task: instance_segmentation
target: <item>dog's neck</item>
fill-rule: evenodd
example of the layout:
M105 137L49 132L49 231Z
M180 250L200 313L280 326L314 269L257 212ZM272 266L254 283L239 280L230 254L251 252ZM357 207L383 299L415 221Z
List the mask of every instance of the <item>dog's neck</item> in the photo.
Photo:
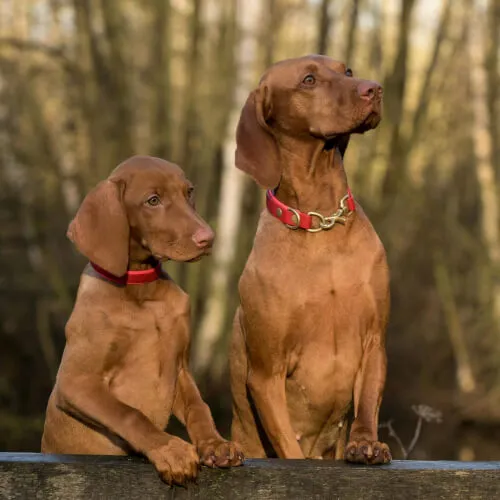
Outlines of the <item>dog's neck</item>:
M304 141L289 137L285 137L280 139L280 157L282 176L276 195L280 201L303 212L317 211L326 215L337 210L341 199L346 195L348 186L342 158L338 148L334 143L325 148L325 141L308 139Z
M134 237L134 235L130 238L129 247L129 257L128 270L134 271L137 270L145 270L150 269L156 266L157 262L151 254L150 250L144 247L139 240L139 237Z
M129 261L128 270L132 271L141 270L147 270L156 267L157 263L157 262L151 255L150 257L143 261L131 260Z

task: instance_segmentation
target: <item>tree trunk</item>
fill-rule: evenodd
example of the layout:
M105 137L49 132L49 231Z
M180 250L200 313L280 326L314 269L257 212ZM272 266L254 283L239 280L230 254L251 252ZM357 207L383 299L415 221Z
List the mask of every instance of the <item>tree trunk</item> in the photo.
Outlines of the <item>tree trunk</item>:
M152 104L152 142L151 149L154 155L166 159L170 157L172 148L170 111L171 99L170 72L171 39L170 28L171 10L170 1L162 0L155 0L151 10L153 18L152 55L151 74L154 87L154 96Z
M112 168L134 152L132 126L131 95L129 91L129 73L121 46L125 37L123 31L127 29L116 0L101 0L100 4L104 27L105 39L96 33L95 28L96 7L94 2L87 0L73 0L79 31L87 46L91 68L88 89L89 110L88 115L93 155L90 161L94 167L93 175L89 180L89 187L108 175Z
M100 0L109 54L106 66L108 70L106 80L108 88L109 96L114 104L113 108L114 114L112 126L113 136L116 142L115 146L114 161L107 167L110 171L119 162L125 159L134 152L132 122L133 124L132 101L132 95L130 91L129 69L125 59L125 41L128 27L122 12L123 4L115 0Z
M473 147L482 208L481 213L481 225L484 245L486 247L491 267L492 293L492 305L493 317L497 327L497 333L500 332L500 254L499 211L497 189L495 183L495 174L493 162L493 137L491 133L491 117L488 107L488 93L487 89L488 77L485 64L485 52L487 35L482 28L482 19L474 4L468 2L470 9L469 56L470 60L471 96L471 102L473 114Z
M202 122L203 132L200 138L202 142L202 154L198 156L196 165L199 172L197 179L196 205L199 212L212 225L218 216L223 161L222 156L222 149L227 133L227 125L232 109L232 99L227 99L234 89L235 58L234 47L237 38L236 27L236 7L232 1L204 0L201 15L204 38L200 48L200 64L205 64L204 70L207 80L214 82L209 90L209 98L200 99L198 103L199 111L198 119ZM193 324L193 332L196 337L201 321L206 301L212 264L211 259L204 259L198 269L191 265L188 278ZM226 75L222 82L219 75Z
M486 60L488 105L490 124L490 130L491 140L493 144L492 158L496 176L497 184L500 180L500 139L500 117L499 93L498 89L500 85L498 48L500 43L500 0L489 0L487 15Z
M202 0L192 0L192 12L189 25L189 38L190 42L186 59L185 58L187 82L184 92L184 132L183 143L182 166L185 170L188 176L196 185L196 169L193 169L192 160L196 155L196 151L199 147L198 141L200 132L197 118L196 107L196 103L198 84L202 75L198 74L199 70L200 56L200 48L199 48L202 32L201 16L202 4Z
M440 51L442 44L446 37L451 11L452 0L443 0L441 15L435 38L434 44L430 60L427 68L418 99L418 105L413 118L413 124L410 137L406 144L408 148L412 148L417 142L420 136L422 126L425 121L430 100L431 80L435 72L439 58Z
M183 94L184 101L182 151L180 164L193 184L198 186L205 173L200 169L201 129L201 123L197 111L197 97L198 83L202 77L200 70L200 43L202 32L201 14L202 6L202 0L192 0L192 12L189 24L189 46L185 60L187 82ZM188 282L195 278L195 283L199 274L196 268L180 265L176 280L181 288L186 289ZM193 158L197 159L197 169L193 163ZM194 292L197 286L193 286L189 291Z
M384 85L386 98L386 104L385 109L386 115L385 120L389 123L390 127L389 137L390 143L386 172L382 188L382 192L383 198L391 199L397 191L399 183L404 174L404 170L401 168L400 161L405 154L402 149L401 132L401 123L403 115L403 110L407 79L407 66L408 52L412 12L415 4L415 0L402 0L399 25L398 46L396 58L393 70L387 79Z
M352 64L353 55L355 46L355 38L357 30L359 14L361 0L352 0L351 4L351 8L349 16L349 21L347 33L347 39L344 57L344 62L348 65Z
M469 393L475 390L476 384L471 365L467 345L460 320L458 309L453 293L453 289L449 272L443 257L440 252L435 254L434 273L437 291L441 301L447 326L449 336L455 359L456 367L456 379L459 390L463 393Z
M329 34L332 22L331 13L331 0L322 0L320 7L319 14L319 25L317 45L317 54L326 54L328 49Z
M267 0L267 10L264 8L265 38L264 36L265 44L264 64L267 69L274 61L274 53L275 43L280 26L282 17L278 16L278 8L279 10L278 0Z
M208 298L196 342L194 365L195 370L200 373L205 372L213 358L218 341L223 335L223 329L227 313L228 286L234 261L242 209L243 190L247 180L243 173L234 167L234 156L236 145L234 135L242 107L255 82L254 71L258 48L257 36L262 2L249 2L245 0L237 0L237 24L241 31L241 38L236 48L237 73L238 79L235 89L235 104L229 120L227 135L223 150L223 165L222 182L217 221L217 238L212 259L212 270L208 292Z

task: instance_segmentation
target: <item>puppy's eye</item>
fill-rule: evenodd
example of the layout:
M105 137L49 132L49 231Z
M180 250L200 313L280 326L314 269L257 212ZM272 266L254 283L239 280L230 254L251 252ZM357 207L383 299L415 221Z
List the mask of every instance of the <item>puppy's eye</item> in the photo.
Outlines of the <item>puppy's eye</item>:
M352 77L353 76L353 72L352 72L351 68L347 68L345 72L345 75L349 77Z
M188 198L192 198L194 194L195 188L191 186L187 188L187 194Z
M146 204L152 207L155 207L161 204L161 200L159 196L157 195L152 195L147 199Z
M308 86L314 86L316 82L316 78L311 74L309 74L305 76L302 83Z

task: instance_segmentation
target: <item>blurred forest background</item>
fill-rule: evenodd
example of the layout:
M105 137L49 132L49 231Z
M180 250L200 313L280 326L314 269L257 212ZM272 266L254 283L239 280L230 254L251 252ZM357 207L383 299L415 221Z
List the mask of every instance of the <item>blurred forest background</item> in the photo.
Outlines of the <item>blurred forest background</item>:
M352 138L346 157L346 168L354 194L370 217L386 246L392 272L392 314L388 335L389 375L381 417L381 434L392 446L396 457L404 456L387 427L392 427L406 446L411 440L418 419L411 407L422 403L442 412L442 422L424 422L412 459L500 459L500 102L499 47L500 0L0 0L0 450L38 451L46 402L55 377L64 342L64 325L71 310L84 260L65 237L66 227L87 191L130 154L154 154L180 163L197 187L197 208L219 233L214 255L195 265L167 264L167 269L191 295L193 306L193 370L220 428L228 436L230 413L226 352L229 328L237 301L237 281L250 249L263 200L261 189L233 167L235 125L245 98L267 66L280 59L321 52L347 62L357 76L376 80L385 86L385 116L377 131Z

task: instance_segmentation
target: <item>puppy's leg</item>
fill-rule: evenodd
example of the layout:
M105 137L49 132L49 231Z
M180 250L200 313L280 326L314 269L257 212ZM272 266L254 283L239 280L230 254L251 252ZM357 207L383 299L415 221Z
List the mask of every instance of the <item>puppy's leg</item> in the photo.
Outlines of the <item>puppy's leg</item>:
M228 467L241 465L245 457L238 444L226 440L217 432L209 407L202 399L195 382L188 368L189 350L189 341L184 351L181 368L177 381L175 398L173 411L176 417L185 425L192 442L196 447L202 464L212 467ZM187 319L183 327L188 334L189 324Z
M194 447L188 443L178 438L165 433L159 429L140 411L116 399L95 375L72 377L70 371L61 372L56 389L56 404L63 411L84 422L94 426L106 429L119 436L130 444L133 449L147 457L153 464L160 474L163 480L170 484L182 484L196 477L199 460Z
M378 441L378 417L386 375L386 355L384 346L380 345L378 337L370 342L365 351L361 368L356 378L354 393L355 417L351 427L349 441L345 450L345 459L350 462L370 464L383 464L391 461L391 454L388 446Z
M202 464L212 467L228 467L241 465L244 459L244 455L238 444L224 439L217 431L209 407L202 399L198 389L191 375L187 370L183 369L179 375L176 391L176 399L174 405L174 415L185 425L192 442L196 448Z

